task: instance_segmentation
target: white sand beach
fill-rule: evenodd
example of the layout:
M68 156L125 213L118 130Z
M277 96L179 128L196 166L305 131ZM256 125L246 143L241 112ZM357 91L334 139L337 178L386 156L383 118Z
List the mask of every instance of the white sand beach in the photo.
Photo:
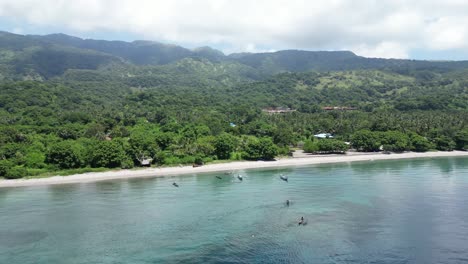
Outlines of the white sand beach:
M424 158L448 157L463 156L468 157L468 152L464 151L453 151L451 152L428 152L422 153L410 152L394 154L349 152L343 155L300 155L300 157L279 159L275 161L244 161L210 164L199 167L186 166L176 167L151 168L136 170L119 170L104 172L88 173L66 176L55 176L46 178L5 180L0 180L0 187L12 187L31 186L61 184L80 183L92 182L105 180L150 177L159 177L188 174L214 172L234 171L248 169L298 166L320 164L348 162L362 161L385 160L401 159Z

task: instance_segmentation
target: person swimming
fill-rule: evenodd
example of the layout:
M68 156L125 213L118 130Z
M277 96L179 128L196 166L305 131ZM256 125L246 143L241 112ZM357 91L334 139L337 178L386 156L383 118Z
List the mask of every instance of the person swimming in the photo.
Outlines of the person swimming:
M298 225L304 225L305 223L304 217L301 217L300 222L299 220Z
M180 187L179 186L175 181L172 185L176 187Z
M286 206L289 206L290 204L290 200L288 200L290 199L286 200Z

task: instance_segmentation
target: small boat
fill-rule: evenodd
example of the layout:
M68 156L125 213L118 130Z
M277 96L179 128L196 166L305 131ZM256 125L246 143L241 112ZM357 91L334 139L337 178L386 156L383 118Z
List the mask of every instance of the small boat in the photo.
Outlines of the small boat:
M284 175L280 175L280 179L284 181L288 182L288 177Z
M179 186L175 181L172 185L175 187L179 187Z
M222 177L220 176L216 176L217 179L222 179Z
M243 179L242 175L239 174L237 177L241 182Z

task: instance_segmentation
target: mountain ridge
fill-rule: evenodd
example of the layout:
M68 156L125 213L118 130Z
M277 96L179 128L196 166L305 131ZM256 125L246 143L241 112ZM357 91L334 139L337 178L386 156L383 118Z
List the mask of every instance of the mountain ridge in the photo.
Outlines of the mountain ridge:
M351 51L311 51L294 49L260 53L234 53L226 55L221 51L208 47L202 47L191 49L176 45L144 40L137 40L130 42L116 40L112 41L105 40L85 39L60 33L45 35L21 35L2 31L0 35L0 68L5 69L3 78L23 78L46 79L61 75L70 69L96 70L114 65L121 67L138 66L161 66L168 65L182 61L186 58L207 60L213 63L236 64L244 65L246 70L254 69L260 76L269 76L284 72L333 71L368 69L386 70L403 74L410 74L411 72L428 70L438 72L445 72L468 68L468 61L439 61L396 59L368 58L357 55Z

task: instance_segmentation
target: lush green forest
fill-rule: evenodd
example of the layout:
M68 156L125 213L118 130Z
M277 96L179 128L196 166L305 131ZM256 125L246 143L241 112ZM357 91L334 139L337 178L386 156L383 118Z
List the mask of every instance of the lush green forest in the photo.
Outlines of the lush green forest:
M351 147L361 151L391 151L466 150L468 146L468 63L370 59L357 56L350 52L321 52L287 51L275 53L225 55L207 47L191 50L176 46L150 42L114 42L80 39L64 35L24 36L2 32L0 38L0 177L15 178L53 173L73 173L104 168L131 168L140 165L142 160L151 159L153 165L199 164L216 160L268 160L280 155L288 155L292 147L303 147L306 152L342 153ZM335 139L313 139L316 133L332 133ZM293 109L285 113L266 113L263 109Z

